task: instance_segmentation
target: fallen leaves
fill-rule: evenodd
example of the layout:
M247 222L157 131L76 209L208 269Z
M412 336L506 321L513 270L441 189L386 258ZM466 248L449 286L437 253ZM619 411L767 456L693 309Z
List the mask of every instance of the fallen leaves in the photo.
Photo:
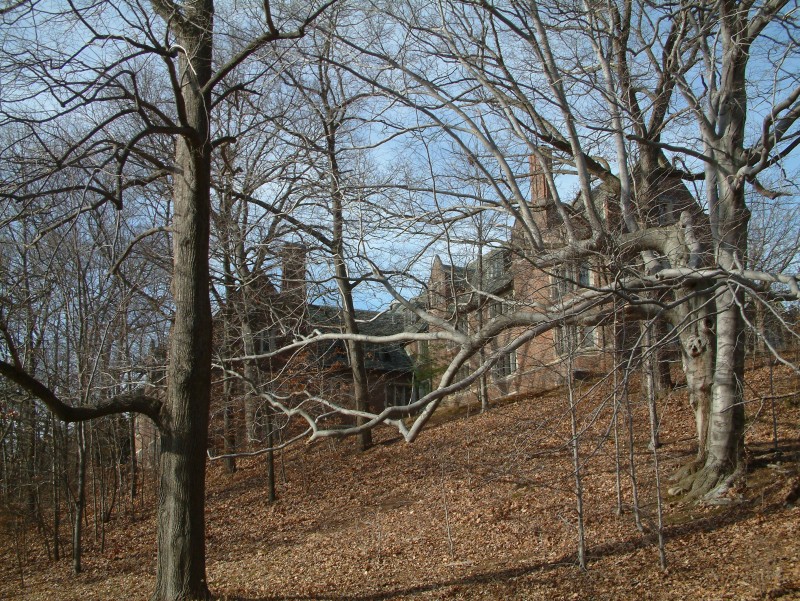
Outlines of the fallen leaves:
M798 443L798 407L782 405L778 430L785 453L780 464L765 460L772 446L772 414L752 412L748 438L752 466L747 485L735 489L742 501L724 506L696 506L671 500L666 511L668 572L660 571L650 525L655 523L652 453L647 451L646 406L634 407L638 434L634 448L640 509L648 531L642 534L634 527L627 446L621 447L623 516L617 515L615 452L610 427L611 408L599 391L580 405L585 415L581 438L588 573L574 567L576 532L574 480L566 442L569 429L564 412L564 399L557 393L493 408L489 413L437 424L412 445L401 443L389 429L375 432L376 447L364 454L354 453L352 441L294 447L277 456L279 502L269 506L264 489L265 466L259 458L239 461L239 470L231 476L214 464L208 476L208 577L212 589L221 599L240 600L373 598L377 599L617 599L788 599L800 597L800 509L793 506L800 480L796 458ZM152 510L144 519L117 518L108 525L104 554L87 533L86 574L71 577L68 562L48 563L34 534L30 536L22 586L12 539L0 540L0 598L34 600L146 599L153 586L155 531ZM677 392L663 400L660 459L666 475L691 458L694 424L684 395ZM753 391L769 382L762 372L754 372Z

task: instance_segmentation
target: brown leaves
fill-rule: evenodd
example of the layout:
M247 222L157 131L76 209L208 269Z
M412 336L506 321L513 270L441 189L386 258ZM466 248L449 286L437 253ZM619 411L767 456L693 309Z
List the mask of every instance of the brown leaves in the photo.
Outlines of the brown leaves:
M800 509L787 505L796 496L800 479L795 458L799 408L780 406L779 436L786 451L778 468L771 468L772 415L747 407L752 422L747 434L752 463L747 485L736 490L742 501L725 506L705 507L672 502L666 516L668 573L659 570L652 535L655 511L651 452L647 451L646 406L634 405L637 471L642 516L648 533L642 536L633 525L626 445L621 448L624 515L617 516L611 407L599 392L580 404L585 418L581 438L589 567L587 574L574 568L575 506L573 475L565 441L569 426L564 419L564 397L555 393L494 408L488 413L436 424L411 446L399 441L389 429L375 432L376 447L363 455L354 451L354 441L300 445L276 456L279 501L271 506L266 501L264 460L258 458L241 461L239 472L229 476L218 464L210 467L208 482L208 576L212 591L227 599L335 598L416 599L737 599L792 598L800 588L799 542ZM72 578L67 562L48 564L38 539L30 535L24 588L20 585L12 539L6 535L0 545L0 597L20 599L146 599L153 584L155 524L151 513L145 521L116 520L110 525L103 554L87 533L86 574ZM679 391L660 401L662 449L658 450L667 475L692 457L694 424L684 395ZM753 389L763 391L769 379L760 371L752 373Z

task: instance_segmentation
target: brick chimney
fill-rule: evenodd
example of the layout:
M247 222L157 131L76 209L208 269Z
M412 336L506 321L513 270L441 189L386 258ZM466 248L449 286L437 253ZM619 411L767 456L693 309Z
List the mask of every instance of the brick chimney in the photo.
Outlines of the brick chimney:
M542 164L537 156L532 154L529 159L531 171L530 179L530 202L535 222L542 232L548 232L551 228L558 227L561 222L547 182L547 172L553 166L551 157L544 155Z
M281 293L285 294L290 291L304 299L306 290L306 247L301 243L286 243L281 252L282 265L281 286Z
M552 160L548 157L544 157L545 165L541 164L537 156L532 154L529 159L531 172L530 191L530 201L532 207L546 207L551 197L546 176L546 170L551 168Z

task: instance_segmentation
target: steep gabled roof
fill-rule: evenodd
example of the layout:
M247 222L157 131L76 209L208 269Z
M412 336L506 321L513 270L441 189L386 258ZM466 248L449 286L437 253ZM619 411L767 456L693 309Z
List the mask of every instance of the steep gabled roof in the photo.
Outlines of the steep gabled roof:
M365 366L367 370L390 372L412 372L414 368L412 360L401 343L386 344L368 343L365 346ZM407 323L398 312L391 311L379 312L356 308L355 315L361 334L375 336L387 336L403 332ZM309 327L323 332L341 332L343 328L341 308L323 305L309 305ZM327 364L346 361L345 347L343 341L334 341L333 343L321 345L319 350L322 361Z

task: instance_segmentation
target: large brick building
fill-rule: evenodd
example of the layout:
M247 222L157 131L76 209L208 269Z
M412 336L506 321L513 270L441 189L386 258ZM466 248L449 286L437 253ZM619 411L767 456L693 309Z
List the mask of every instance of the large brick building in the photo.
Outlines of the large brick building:
M445 402L461 403L499 398L549 389L562 384L566 378L579 378L610 371L616 353L629 349L640 333L638 323L621 323L607 311L594 320L561 320L551 310L586 290L601 288L609 282L609 262L636 262L639 255L608 257L599 254L568 262L542 262L541 257L567 245L567 229L549 193L544 171L532 159L530 213L544 245L537 251L533 251L520 221L513 224L508 240L466 265L447 264L438 255L433 259L425 291L412 302L464 333L473 334L498 315L549 310L552 326L505 353L502 349L529 333L530 326L516 326L500 332L461 366L456 379L466 378L488 363L492 366ZM258 353L272 352L299 337L344 331L340 308L307 302L305 248L292 243L283 249L280 290L266 281L247 304ZM376 412L386 406L402 404L425 394L434 386L461 348L452 342L434 340L400 344L365 344L370 409ZM345 344L339 339L311 343L302 350L283 353L258 361L262 386L279 395L315 394L346 406L352 405L352 374ZM636 207L643 219L663 225L678 223L680 212L698 205L680 181L667 179L647 207ZM362 334L381 336L435 328L397 304L384 312L358 311L356 317ZM617 189L602 183L593 190L593 203L609 234L622 230ZM580 199L560 208L568 216L570 228L577 239L589 238L590 228ZM228 356L246 354L235 334L227 337ZM236 332L238 327L233 310L225 327Z
M417 300L432 314L447 321L462 333L473 334L498 315L550 306L580 289L601 284L599 271L588 261L546 269L539 268L524 248L509 245L489 251L483 257L464 266L447 265L438 255L433 259L426 293ZM509 328L490 340L460 368L457 377L461 379L468 376L493 357L495 361L485 374L474 381L467 390L455 395L451 402L462 403L484 398L488 401L520 393L541 391L562 384L567 375L582 377L604 369L609 360L605 354L613 350L613 329L606 324L577 325L564 322L539 334L515 349L505 353L501 352L509 343L525 333L526 326ZM460 349L453 343L435 341L410 344L408 348L414 358L420 378L430 377L432 386ZM536 219L546 219L546 211L536 211ZM434 327L417 323L417 329L425 330Z
M566 227L549 192L545 174L536 160L532 158L530 212L544 243L539 251L533 251L519 219L513 224L510 239L463 267L446 263L438 256L433 260L425 294L416 299L419 304L460 331L473 334L500 313L551 311L582 292L605 287L613 275L611 264L631 266L641 259L637 253L625 257L623 249L617 249L614 257L599 253L577 260L554 264L541 260L543 256L568 245ZM455 397L455 402L468 402L482 397L490 400L520 393L542 391L562 384L566 378L578 378L608 372L614 363L616 353L634 350L640 331L638 322L626 323L623 314L616 314L606 306L604 313L595 313L595 319L570 320L551 315L553 327L538 334L508 353L498 354L508 343L526 334L526 326L510 328L490 340L483 350L473 355L459 370L458 379L468 376L493 356L496 360L488 372ZM697 203L679 179L666 176L646 206L635 206L640 218L657 225L670 225L678 222L683 211L700 211ZM438 342L409 344L419 373L431 376L434 383L458 352L456 345ZM610 181L593 189L592 199L597 213L611 236L623 230L619 209L619 192ZM578 199L563 208L576 239L590 238L590 228L583 203ZM417 323L418 330L434 327Z

